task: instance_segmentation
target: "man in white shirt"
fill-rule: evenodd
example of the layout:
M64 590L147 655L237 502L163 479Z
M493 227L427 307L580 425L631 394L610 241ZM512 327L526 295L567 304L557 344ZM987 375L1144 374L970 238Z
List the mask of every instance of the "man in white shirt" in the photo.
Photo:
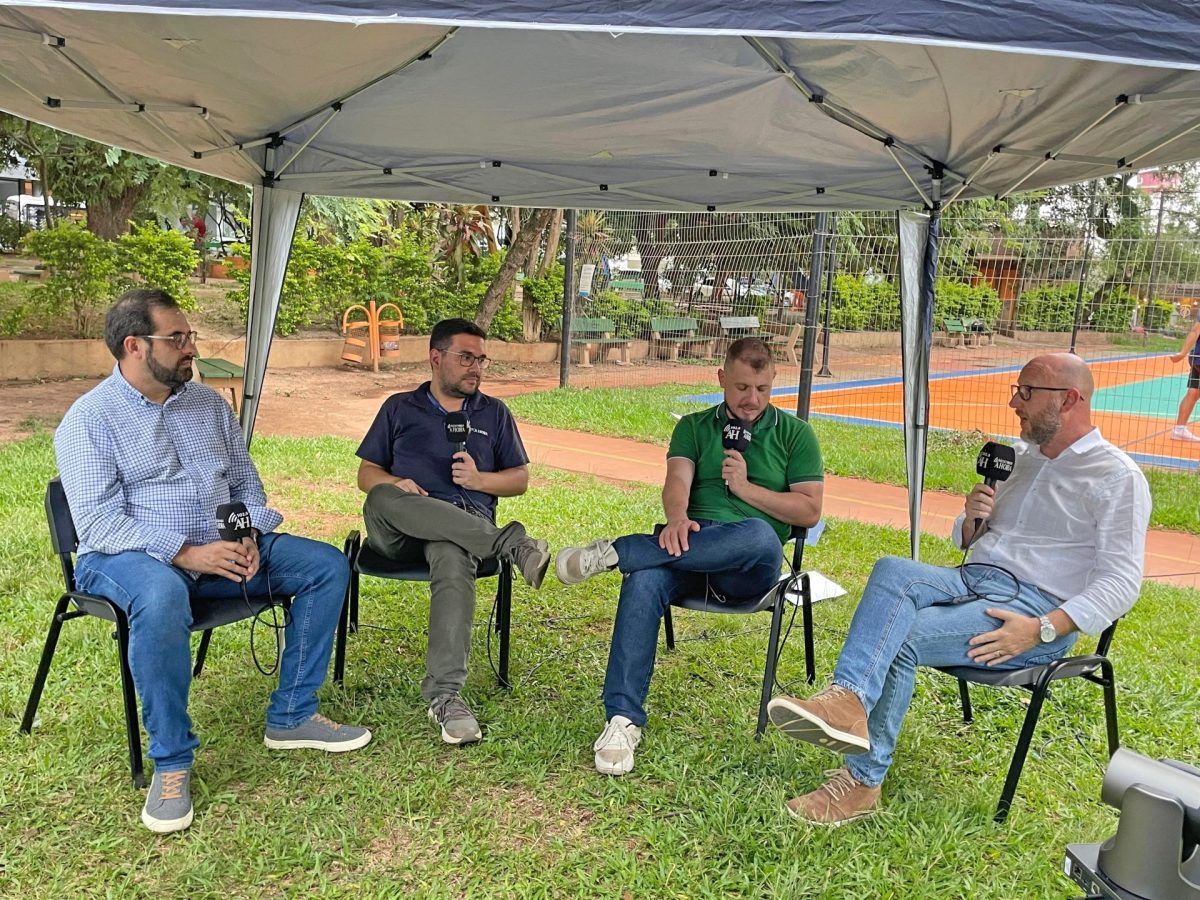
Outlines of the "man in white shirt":
M944 569L890 556L877 561L857 608L830 687L805 701L783 695L770 702L771 719L785 734L847 755L843 767L834 771L826 784L787 803L790 814L819 824L837 824L869 814L876 807L904 717L912 697L917 666L973 666L1015 669L1047 663L1066 654L1080 630L1096 635L1131 608L1139 595L1151 501L1146 479L1133 461L1101 436L1091 422L1090 402L1095 386L1086 364L1073 354L1059 353L1036 357L1021 370L1009 404L1021 423L1014 473L994 488L979 483L970 491L952 532L958 547L973 551L968 566Z

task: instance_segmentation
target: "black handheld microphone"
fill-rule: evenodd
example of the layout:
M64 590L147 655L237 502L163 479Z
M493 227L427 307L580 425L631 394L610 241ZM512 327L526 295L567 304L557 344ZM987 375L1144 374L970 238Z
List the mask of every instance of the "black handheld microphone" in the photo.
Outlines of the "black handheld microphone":
M455 445L455 453L465 451L470 430L469 418L465 412L461 411L447 413L445 420L445 431L446 439Z
M251 517L244 503L239 501L223 504L217 507L215 521L221 540L240 543L243 538L251 536ZM246 579L242 577L242 584Z
M727 450L732 449L744 454L750 443L752 436L748 425L738 418L730 416L723 428L722 437L722 447ZM729 495L729 489L728 482L726 482L726 494Z
M1005 480L1011 475L1015 462L1015 450L1010 446L990 441L983 446L977 457L976 464L976 473L982 477L986 486L994 488L997 483ZM984 521L978 517L975 521L975 531L978 532Z

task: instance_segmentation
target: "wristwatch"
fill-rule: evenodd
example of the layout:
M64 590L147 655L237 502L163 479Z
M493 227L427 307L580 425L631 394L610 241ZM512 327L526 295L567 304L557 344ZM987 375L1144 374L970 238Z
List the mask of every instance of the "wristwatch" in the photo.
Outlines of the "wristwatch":
M1038 620L1040 626L1039 635L1041 643L1050 643L1054 641L1058 635L1055 627L1047 616L1041 616Z

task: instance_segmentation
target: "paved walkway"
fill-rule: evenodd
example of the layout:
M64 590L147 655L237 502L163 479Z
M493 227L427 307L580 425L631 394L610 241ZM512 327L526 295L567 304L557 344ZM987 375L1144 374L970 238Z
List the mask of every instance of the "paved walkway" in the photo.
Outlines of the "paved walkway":
M519 428L533 463L609 479L661 485L665 475L665 448L635 441L553 429L521 422ZM823 510L828 516L908 529L907 491L903 487L877 484L856 479L827 476ZM1200 588L1200 536L1152 529L1147 538L1146 577L1177 585ZM928 491L923 495L921 531L945 537L962 507L962 497L945 493Z

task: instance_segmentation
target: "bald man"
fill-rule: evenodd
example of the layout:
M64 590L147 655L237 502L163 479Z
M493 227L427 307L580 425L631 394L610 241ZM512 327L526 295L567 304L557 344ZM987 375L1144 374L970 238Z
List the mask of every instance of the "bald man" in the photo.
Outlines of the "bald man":
M783 696L770 701L770 720L787 735L845 755L844 763L822 787L788 801L787 809L794 817L834 826L874 811L913 692L916 666L970 666L1012 669L1047 663L1068 653L1080 631L1096 635L1131 608L1140 592L1145 538L1151 505L1146 479L1130 458L1107 441L1092 424L1089 404L1095 388L1087 365L1071 354L1050 354L1030 360L1011 387L1010 405L1021 424L1013 475L993 488L979 483L969 493L951 536L971 561L959 568L939 568L892 556L876 563L854 616L829 688L806 700Z

